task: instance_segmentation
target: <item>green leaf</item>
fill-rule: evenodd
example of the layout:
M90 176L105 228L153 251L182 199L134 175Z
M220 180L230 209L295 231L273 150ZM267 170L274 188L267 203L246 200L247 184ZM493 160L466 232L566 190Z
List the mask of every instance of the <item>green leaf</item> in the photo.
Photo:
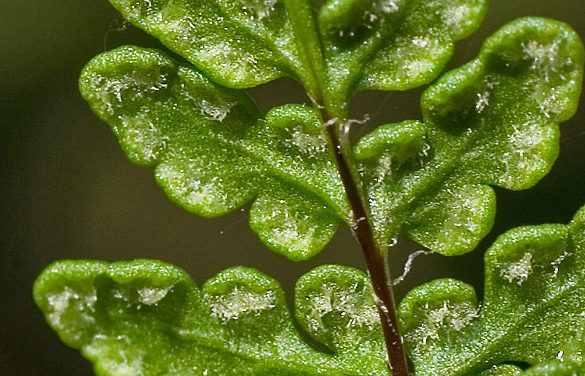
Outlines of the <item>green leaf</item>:
M575 32L564 23L538 18L523 18L505 26L486 41L477 59L445 75L425 91L422 100L423 122L406 122L382 126L360 140L353 151L359 161L365 191L370 200L370 207L379 242L387 244L394 235L405 234L434 251L449 255L461 254L472 250L491 229L495 212L495 195L491 185L516 190L531 188L549 171L558 154L559 136L559 123L571 117L576 110L581 89L584 57L583 46Z
M521 368L513 365L507 364L497 365L492 366L489 370L482 372L478 375L483 376L521 376L522 372Z
M486 270L484 299L479 307L473 288L462 282L447 279L434 281L416 288L405 297L399 308L401 329L417 375L471 375L480 373L505 362L524 362L536 366L526 371L525 375L572 375L583 363L582 353L585 348L585 303L582 298L585 293L585 207L583 207L569 225L547 225L516 228L500 236L485 255ZM487 375L509 375L520 374L513 367L506 366L489 371ZM552 359L563 359L563 363L558 362L548 363Z
M333 352L343 354L367 354L367 361L375 364L386 358L384 340L379 323L380 319L374 302L373 293L369 279L364 273L350 268L336 265L330 265L317 268L300 278L296 285L295 298L296 317L303 329L317 341L325 345Z
M123 47L98 56L84 68L80 82L81 92L96 114L111 125L123 148L131 160L142 165L156 166L156 179L174 201L190 211L207 217L223 215L253 200L250 217L251 226L269 247L294 260L305 259L320 251L329 241L341 221L349 222L350 214L333 158L330 153L315 110L302 105L291 105L273 109L264 119L244 92L226 89L212 83L191 67L178 64L161 52L135 47Z
M523 372L521 368L511 365L501 365L495 366L491 369L482 373L481 376L574 376L583 375L585 371L585 367L581 363L570 361L566 361L561 359L548 362L531 367Z
M527 370L521 375L532 376L570 376L581 375L585 373L585 368L581 360L580 364L570 361L558 360L554 361L532 367Z
M354 89L406 90L427 83L438 75L452 54L454 41L464 38L473 32L479 25L487 8L487 0L440 0L436 1L418 0L329 0L320 11L319 22L324 48L333 100L342 103L346 102Z
M156 37L171 50L183 56L201 70L214 81L228 87L251 87L284 76L298 78L310 89L316 85L310 61L320 51L314 51L316 45L307 45L308 33L316 34L311 14L298 9L309 6L306 0L198 0L194 1L142 0L109 0L112 4L130 22ZM298 24L305 26L302 37L296 40L294 26ZM287 10L287 6L293 6L292 18ZM304 20L297 19L305 16Z
M282 289L277 282L255 270L241 267L229 269L210 279L199 289L181 269L160 262L144 260L140 261L109 263L94 261L60 261L48 267L35 282L34 297L50 324L67 344L80 350L94 365L97 374L105 376L140 375L204 375L208 376L253 375L388 375L380 327L368 280L362 273L346 267L330 266L320 267L300 279L296 294L296 316L301 326L307 329L314 339L329 347L332 353L323 353L315 350L302 340L290 316ZM360 339L359 347L349 345L353 339Z
M157 261L140 260L130 262L62 261L49 266L34 283L34 299L64 343L80 350L94 365L98 375L301 375L388 375L384 341L369 279L363 272L347 267L332 265L318 267L300 278L295 289L294 316L300 328L327 352L316 350L303 340L289 313L283 291L276 281L253 269L239 267L226 270L209 280L199 289L181 269ZM585 343L585 239L585 210L584 206L569 225L546 225L517 228L501 235L485 255L486 273L485 296L480 306L473 288L465 283L449 279L437 280L415 288L401 301L398 320L417 375L558 376L582 374ZM533 366L524 372L510 363L527 363Z

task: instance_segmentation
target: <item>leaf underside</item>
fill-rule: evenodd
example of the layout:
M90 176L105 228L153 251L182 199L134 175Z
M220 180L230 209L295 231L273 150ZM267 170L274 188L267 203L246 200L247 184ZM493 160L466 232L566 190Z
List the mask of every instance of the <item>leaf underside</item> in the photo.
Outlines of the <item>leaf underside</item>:
M111 125L125 152L136 164L156 166L156 179L174 201L190 211L208 217L223 215L251 201L250 225L268 246L292 259L305 259L322 249L334 234L340 221L349 219L349 211L334 163L314 110L303 105L289 105L273 109L265 118L261 116L253 103L243 92L226 89L212 83L192 67L177 64L163 53L153 50L127 46L104 53L87 65L81 77L81 92L97 114Z
M295 326L288 310L283 291L276 281L253 269L239 267L226 270L199 287L180 269L157 261L138 260L130 262L60 261L47 268L35 283L34 298L49 322L65 343L80 350L93 363L98 374L106 376L131 375L388 375L384 341L369 280L365 274L352 268L332 265L318 267L300 278L295 288ZM585 316L585 210L584 206L569 225L548 225L517 228L501 236L488 250L485 257L486 271L485 297L480 307L472 287L456 280L445 279L433 281L412 290L401 303L399 309L400 324L417 375L572 375L581 373L585 348ZM328 352L317 351L303 340L298 328ZM509 362L523 362L534 366L525 372Z
M345 103L354 89L402 90L428 83L438 75L451 55L454 41L464 38L477 29L487 9L487 0L439 0L431 2L423 0L330 0L325 3L314 21L308 0L208 0L188 1L150 0L109 0L127 20L157 38L171 50L183 56L213 80L227 87L242 88L255 86L283 76L295 78L309 89L316 83L331 96L332 102Z
M239 267L226 270L199 287L180 269L160 262L142 260L130 262L107 263L96 261L60 261L47 268L35 284L35 298L51 325L68 345L78 348L93 362L97 375L217 375L387 375L382 334L369 282L364 274L346 267L326 266L314 270L300 279L296 291L296 315L300 326L317 342L327 349L329 353L317 352L301 338L291 318L282 289L274 280L253 269Z
M485 257L485 285L483 302L479 306L473 288L462 282L449 279L437 280L415 288L403 300L399 309L401 329L417 375L475 375L503 363L527 363L536 367L527 371L526 375L571 375L582 374L585 345L585 304L582 298L585 293L585 206L577 213L570 225L546 225L517 228L501 235L487 251ZM507 365L492 370L485 375L521 375L519 368ZM551 359L559 360L549 364Z
M470 252L492 228L495 210L493 185L516 190L530 188L549 171L558 153L559 124L575 113L581 88L583 65L583 47L576 34L563 23L537 18L524 18L507 25L486 41L477 59L446 74L424 92L422 100L423 120L383 125L361 139L353 148L379 245L389 244L393 236L406 235L433 251L448 255ZM340 223L352 224L352 214L316 109L303 105L288 105L275 108L263 116L243 91L224 88L212 82L190 65L180 64L159 51L127 46L100 55L87 65L81 77L81 92L96 113L110 125L130 159L139 164L156 166L156 179L171 198L187 210L205 216L219 216L251 202L250 225L268 247L293 260L307 259L319 252L331 239Z
M81 92L94 111L110 125L130 159L139 164L156 166L156 178L171 199L190 211L205 216L219 216L251 202L250 225L268 247L294 260L307 259L320 251L330 241L340 222L351 223L352 217L334 161L321 128L322 119L308 107L290 105L274 109L264 118L244 93L226 89L251 87L285 76L297 79L311 95L320 96L333 107L344 106L354 90L367 88L404 89L421 85L435 78L451 54L453 42L468 35L480 24L487 1L457 2L439 0L430 5L423 1L327 2L315 21L307 0L202 0L193 2L161 0L110 0L126 19L156 37L172 51L181 55L196 67L177 63L163 53L136 47L123 47L96 57L85 69L80 80ZM397 55L410 58L409 82L392 74L393 67L383 65ZM362 30L345 32L346 26L338 23L345 18ZM335 69L352 72L341 75ZM317 23L324 32L318 36ZM424 60L426 64L411 63Z
M314 256L330 241L340 223L352 224L352 214L324 130L320 104L341 123L347 120L347 104L357 90L404 90L426 84L437 78L452 53L454 43L477 29L488 7L485 0L330 0L313 13L307 0L110 0L126 19L151 34L189 63L179 63L161 51L127 46L98 55L85 67L80 80L81 93L99 117L109 123L129 158L137 164L155 167L156 179L171 199L191 212L207 217L220 216L250 203L250 225L267 247L295 261ZM383 336L368 277L355 269L329 265L311 271L296 283L294 316L290 314L279 283L253 269L240 267L226 270L199 287L182 270L160 262L141 260L131 262L61 261L47 268L35 283L34 298L64 342L82 351L100 375L389 375ZM396 235L405 235L434 251L452 256L471 251L492 227L495 207L494 186L517 190L533 187L550 169L558 153L559 125L575 113L583 77L584 51L577 35L564 23L538 18L523 18L503 27L485 42L477 59L442 76L424 92L421 103L423 120L382 125L358 141L351 150L379 245L388 244ZM585 346L584 292L585 208L567 225L548 225L519 228L502 235L486 253L486 293L480 309L473 287L448 279L434 281L412 290L399 306L400 323L417 375L568 375L585 373L582 356ZM319 105L286 104L262 114L243 90L280 77L297 79ZM511 363L528 363L532 367L524 371ZM307 335L321 351L305 342Z
M453 53L454 42L470 35L480 24L487 9L487 1L481 0L428 1L424 0L330 0L321 9L318 20L327 66L327 74L333 95L332 99L340 103L347 103L354 90L406 90L428 83L438 76Z
M559 140L559 123L571 117L577 108L583 74L583 47L577 35L564 23L538 18L524 18L507 25L486 40L478 58L459 68L447 73L425 91L421 103L424 122L412 121L381 126L361 139L354 148L355 157L361 161L361 169L379 242L387 244L391 237L402 233L434 251L448 255L462 254L473 250L492 227L495 213L495 195L492 186L518 190L530 188L549 172L558 154Z

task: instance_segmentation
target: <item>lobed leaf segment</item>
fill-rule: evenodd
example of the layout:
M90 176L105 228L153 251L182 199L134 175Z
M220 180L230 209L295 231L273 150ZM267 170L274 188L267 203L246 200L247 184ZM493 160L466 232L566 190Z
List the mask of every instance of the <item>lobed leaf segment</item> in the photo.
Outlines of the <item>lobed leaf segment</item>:
M34 297L50 324L68 345L77 348L94 363L97 374L106 376L121 375L388 375L384 340L369 279L363 272L347 267L329 265L318 267L300 278L295 288L294 319L290 314L281 288L276 281L254 269L237 267L222 272L199 287L180 269L157 261L139 260L130 262L60 261L48 267L35 283ZM485 297L480 305L472 287L459 281L447 279L433 281L412 290L399 305L399 319L417 375L543 375L554 376L582 374L585 345L585 304L582 298L585 291L585 206L569 225L547 225L516 228L502 235L487 251ZM318 351L303 340L299 331L307 335L324 350ZM509 362L526 362L532 366L524 371Z
M408 373L393 313L394 302L381 256L396 235L405 235L433 251L453 256L471 251L492 227L495 207L494 186L517 190L532 187L549 171L558 153L559 125L575 113L583 79L584 47L574 31L564 23L540 18L525 18L509 23L485 41L477 59L440 77L426 89L421 99L422 120L381 125L355 143L349 136L348 102L358 90L404 90L430 83L438 77L452 53L454 43L476 30L487 8L486 0L329 0L317 11L305 0L109 0L127 20L158 38L164 45L187 60L183 63L158 50L126 46L99 55L85 67L80 80L81 93L99 117L109 123L129 158L137 164L155 167L156 179L173 201L190 211L208 217L222 215L250 203L250 226L269 248L295 261L309 258L323 249L342 222L352 227L362 246L374 287L361 272L337 266L320 267L299 280L295 312L299 327L330 353L316 350L302 340L284 303L283 293L276 282L254 270L238 267L222 273L199 288L179 269L153 261L114 263L75 261L55 263L37 280L35 298L65 342L82 350L101 374L305 375L314 374L387 375L385 344L396 374ZM474 290L458 281L440 280L420 287L407 296L400 307L400 323L418 375L519 374L525 371L504 362L519 361L534 365L526 375L580 373L582 320L579 298L583 279L578 255L583 242L576 230L583 222L582 211L571 225L517 229L499 239L486 255L487 281L484 307L477 308ZM304 104L287 104L262 115L244 89L287 76L301 82L311 100ZM565 362L544 363L557 356Z
M167 42L168 46L184 54L204 72L177 62L160 51L127 46L99 55L83 70L80 90L95 112L111 126L125 151L134 163L156 166L156 179L173 200L190 211L205 216L219 216L251 202L250 225L269 248L293 260L304 260L320 252L333 236L340 222L352 225L359 221L349 204L318 109L300 103L276 107L263 116L243 91L228 89L210 81L207 76L229 86L248 86L274 77L263 70L264 74L244 75L202 61L210 57L193 49L183 51L180 42ZM396 235L406 235L430 249L449 256L470 252L492 227L495 211L495 196L492 185L516 190L530 188L549 171L558 153L559 135L558 124L575 114L581 87L584 55L583 47L576 34L563 23L537 18L525 18L507 25L486 41L477 59L444 75L424 92L421 104L424 120L382 125L358 141L350 153L377 240L382 249ZM174 1L164 6L153 0L152 7L135 5L118 8L131 20L164 40L181 35L189 42L205 30L171 28L163 15L176 11L187 23L186 10L174 10ZM330 32L325 57L347 56L336 67L360 61L357 45L337 53ZM287 31L285 9L277 4L262 17L250 10L250 17L263 24L282 16L280 33ZM244 53L254 54L259 47L252 45L221 57L233 70L245 61ZM336 26L330 4L322 9L320 21L328 31ZM396 78L388 88L405 88L415 85ZM429 80L435 70L426 66L418 72ZM442 56L450 54L452 42L443 42ZM404 14L419 21L417 6ZM224 44L236 37L218 34ZM156 32L148 26L151 19L158 20ZM380 58L394 55L380 47ZM349 80L352 76L336 74L331 77ZM205 17L213 19L215 13L206 10ZM406 25L401 33L415 32ZM230 27L226 32L234 33L239 29ZM410 51L414 60L422 57ZM470 10L461 14L481 14Z

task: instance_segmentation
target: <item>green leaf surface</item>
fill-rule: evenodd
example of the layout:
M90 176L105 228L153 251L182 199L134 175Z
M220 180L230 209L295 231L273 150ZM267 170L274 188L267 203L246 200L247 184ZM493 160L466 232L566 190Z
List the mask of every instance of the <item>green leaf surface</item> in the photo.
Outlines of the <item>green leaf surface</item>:
M349 221L349 210L334 161L321 130L315 110L302 105L291 105L275 108L264 119L244 92L226 89L212 83L199 72L188 66L178 64L161 52L135 47L123 47L98 56L87 65L80 80L81 92L96 114L111 125L123 148L131 160L141 165L156 166L156 179L174 201L190 211L208 217L223 215L252 201L250 225L269 247L294 260L305 259L320 251L329 241L341 221Z
M479 25L487 8L487 0L329 0L320 10L319 23L327 64L331 95L339 104L347 101L354 89L406 90L427 83L438 75L452 54L454 41L464 38L473 32Z
M516 190L531 188L549 171L558 154L559 140L559 123L571 117L576 110L582 82L584 57L583 46L573 29L560 22L538 18L523 18L505 26L486 41L477 59L446 74L425 91L422 100L423 122L406 122L381 126L361 139L354 149L354 155L361 163L362 180L368 197L374 224L381 243L388 243L393 236L404 234L434 251L449 255L461 254L472 250L491 228L495 212L495 195L491 185Z
M94 365L97 374L105 376L150 375L236 376L245 375L388 375L381 330L367 277L362 273L347 267L323 266L300 278L296 292L296 317L301 327L306 328L314 339L330 349L331 353L318 352L302 340L292 320L281 288L276 281L255 270L242 267L229 269L210 279L201 287L196 286L181 269L155 261L140 260L131 262L67 261L57 262L46 269L35 283L34 294L37 305L42 309L49 323L67 344L80 350Z
M402 301L399 308L401 329L417 375L473 375L490 370L485 375L566 375L581 374L585 341L585 303L583 299L585 292L585 206L577 213L570 225L547 225L516 228L500 236L488 250L485 257L486 276L483 302L479 306L472 287L462 282L448 279L437 280L415 288ZM523 362L535 366L520 374L520 369L511 366L491 367L507 362ZM550 363L554 359L564 360Z
M489 370L481 373L480 376L582 376L585 372L585 367L582 366L582 361L579 363L571 361L566 361L561 359L548 362L531 367L524 371L519 367L507 364L495 366Z
M585 374L585 368L582 361L578 363L573 361L566 361L562 360L557 360L538 365L530 368L520 375L533 376L579 376Z
M62 261L49 266L35 282L34 293L35 301L65 343L80 350L94 365L99 375L296 375L388 375L384 341L369 279L363 272L347 267L331 265L318 267L300 278L295 289L294 322L288 310L283 291L276 281L253 269L241 267L229 269L210 279L199 289L181 269L157 261L139 260L130 262ZM485 257L486 272L485 295L480 305L472 287L462 282L449 279L436 280L413 289L399 305L399 322L417 375L548 376L581 375L583 370L585 342L585 228L585 210L584 206L569 225L547 225L516 228L502 235L488 250ZM317 350L304 341L298 327L324 350ZM526 363L532 366L525 371L509 363Z
M308 20L291 19L285 3L292 3L296 10L304 5L308 7L306 0L283 1L279 0L198 0L194 1L180 0L176 1L164 0L109 0L112 4L130 22L156 37L171 50L183 56L216 82L228 87L251 87L284 76L298 78L309 88L316 86L309 59L314 51L301 42L306 42L307 35L297 40L293 26L294 22L313 25L312 14L308 14ZM292 14L298 17L306 14L295 12Z
M378 245L392 244L391 238L403 233L431 250L451 256L471 251L492 227L495 207L494 185L514 190L530 188L549 171L558 153L559 124L575 113L583 76L583 47L576 34L564 23L538 18L525 18L507 25L486 41L477 59L449 73L425 91L422 100L423 122L410 121L382 126L360 140L353 150L361 173L362 194L369 207ZM250 225L264 243L277 252L295 260L308 259L326 246L341 221L350 224L352 215L333 156L322 131L323 113L298 104L274 109L264 118L245 94L216 85L211 80L230 86L251 86L233 82L229 72L211 71L204 64L233 67L247 59L244 51L236 52L230 58L211 58L206 64L186 55L204 74L186 64L180 64L154 50L125 47L100 55L86 67L81 78L81 93L100 117L111 124L128 156L137 163L157 166L157 178L169 196L186 209L205 216L219 216L251 202ZM403 89L429 81L443 67L455 40L472 33L483 16L486 2L378 0L374 1L330 0L319 11L319 37L307 1L199 1L195 3L141 0L117 4L123 13L141 25L156 25L159 38L178 38L188 44L202 42L208 50L214 46L205 35L222 29L212 37L224 43L243 43L258 33L273 41L277 32L286 34L288 40L277 45L291 47L302 62L298 77L310 93L324 95L326 112L344 107L349 97L337 96L358 81L361 66L376 70L378 65L393 69L390 61L433 62L436 68L421 68L420 75L399 68L415 81L391 78ZM435 41L441 52L436 59L405 51L404 43L412 48L420 38L440 38L419 50L429 54ZM206 18L189 31L204 34L174 33L168 23L192 22L195 16ZM233 35L244 25L255 32L242 39ZM338 93L333 77L348 88ZM250 51L266 51L251 42ZM233 28L219 25L231 21ZM192 50L174 50L184 54Z
M508 364L504 364L502 365L493 365L490 369L480 373L480 376L522 376L522 369L516 366Z

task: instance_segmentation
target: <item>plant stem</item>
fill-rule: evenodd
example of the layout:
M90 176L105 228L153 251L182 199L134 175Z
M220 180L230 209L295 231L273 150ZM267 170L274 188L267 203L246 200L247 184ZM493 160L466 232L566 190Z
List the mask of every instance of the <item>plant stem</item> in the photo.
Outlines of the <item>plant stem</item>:
M402 338L398 330L395 299L391 285L391 279L383 256L377 245L372 226L357 183L347 157L344 147L340 141L339 124L333 121L325 109L321 109L321 113L325 126L327 136L332 145L341 179L352 210L354 223L352 229L363 251L373 288L384 335L390 367L393 376L409 376L408 364L404 350Z

